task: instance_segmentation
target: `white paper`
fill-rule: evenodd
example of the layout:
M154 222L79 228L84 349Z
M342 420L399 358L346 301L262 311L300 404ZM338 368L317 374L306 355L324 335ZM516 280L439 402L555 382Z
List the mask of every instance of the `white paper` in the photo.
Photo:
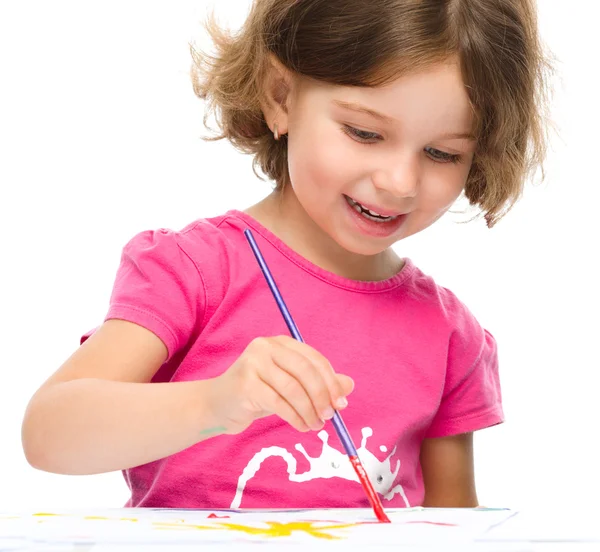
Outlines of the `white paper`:
M524 541L532 542L575 543L597 543L597 550L600 552L600 508L595 512L574 507L533 512L529 511L520 512L505 522L491 529L485 536L484 540L497 542ZM575 552L580 549L574 548Z
M0 550L4 548L3 540L24 538L37 546L78 544L82 547L93 545L96 552L101 545L121 546L148 544L185 547L202 544L204 549L217 549L235 543L236 549L245 544L273 545L273 549L314 547L359 545L370 549L409 546L430 547L443 544L445 550L451 550L456 544L457 550L469 551L468 545L474 545L493 527L513 516L515 512L507 510L467 509L414 509L386 509L392 524L377 523L372 511L368 509L223 511L126 509L80 512L32 512L15 515L0 515ZM489 542L481 550L497 550Z

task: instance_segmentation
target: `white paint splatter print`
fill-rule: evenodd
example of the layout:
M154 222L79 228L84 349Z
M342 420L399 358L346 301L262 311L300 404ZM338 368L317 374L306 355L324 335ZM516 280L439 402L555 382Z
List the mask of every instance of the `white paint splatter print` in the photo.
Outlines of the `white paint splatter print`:
M256 475L265 459L272 457L280 457L286 462L289 481L299 483L320 479L327 479L338 477L360 484L357 476L346 455L328 445L329 435L325 429L318 433L318 438L322 441L323 445L320 456L313 458L308 455L302 444L296 444L295 449L301 453L309 462L309 470L303 473L297 473L297 462L294 456L284 448L275 446L265 448L256 453L244 469L238 480L236 494L231 504L231 508L239 508L247 483ZM373 431L370 427L366 427L362 429L362 436L361 447L356 451L376 491L387 500L391 500L397 493L401 495L407 508L411 506L400 483L393 486L401 464L397 459L394 472L391 468L391 457L395 454L396 446L386 459L381 461L366 448L367 440L373 435ZM380 451L387 451L386 446L381 446Z

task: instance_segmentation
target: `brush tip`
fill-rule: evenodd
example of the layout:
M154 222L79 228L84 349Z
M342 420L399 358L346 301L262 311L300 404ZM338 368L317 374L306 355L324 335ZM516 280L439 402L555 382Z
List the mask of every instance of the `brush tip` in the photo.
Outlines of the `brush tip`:
M377 518L380 523L391 523L391 521L386 514L383 509L380 505L376 504L374 510Z

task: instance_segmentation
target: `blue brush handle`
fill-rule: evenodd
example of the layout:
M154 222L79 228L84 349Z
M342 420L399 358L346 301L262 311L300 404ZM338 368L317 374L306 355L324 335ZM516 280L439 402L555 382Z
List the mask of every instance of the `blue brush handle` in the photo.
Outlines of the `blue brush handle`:
M263 274L282 314L288 328L293 337L300 342L305 343L282 297L270 271L250 230L246 229L244 233L257 260ZM357 456L357 452L346 427L340 415L336 409L332 422L348 456Z

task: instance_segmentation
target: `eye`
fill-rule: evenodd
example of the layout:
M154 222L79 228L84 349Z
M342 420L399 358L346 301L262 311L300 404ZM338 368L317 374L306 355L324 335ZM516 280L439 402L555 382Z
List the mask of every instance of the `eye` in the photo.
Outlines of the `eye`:
M461 160L461 156L457 154L450 154L434 148L426 147L425 151L430 158L436 162L443 163L452 163L456 164Z
M348 125L343 125L342 130L354 140L363 143L370 144L374 143L383 139L382 136L376 133L362 130L356 128Z

